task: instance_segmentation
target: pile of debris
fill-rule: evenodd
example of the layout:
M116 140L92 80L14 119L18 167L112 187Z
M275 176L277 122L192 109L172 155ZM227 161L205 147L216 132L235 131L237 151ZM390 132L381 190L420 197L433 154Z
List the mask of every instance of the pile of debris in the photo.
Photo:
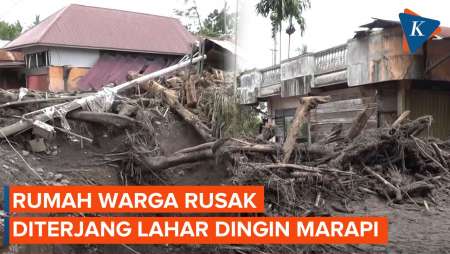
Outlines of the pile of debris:
M242 116L237 120L233 118L241 109L233 93L232 75L213 69L199 71L188 66L202 59L198 57L157 72L143 76L136 73L129 73L130 82L112 87L105 87L102 91L92 94L42 94L26 91L0 91L0 98L4 104L0 105L2 124L0 136L20 142L26 137L45 146L40 148L32 148L33 153L48 151L47 141L55 138L57 131L79 142L101 146L105 133L117 140L109 151L98 155L98 163L113 164L118 167L124 184L177 184L173 179L193 169L203 168L210 171L223 172L223 178L213 183L245 185L262 184L266 186L266 214L271 215L326 215L332 211L351 212L346 202L363 198L367 195L378 195L393 203L412 202L427 206L450 181L448 174L450 162L450 143L422 135L432 123L432 116L425 116L408 122L406 112L392 126L370 130L363 130L373 110L368 109L361 113L347 132L337 128L324 139L310 145L296 143L299 128L308 118L309 111L321 103L327 102L330 97L310 97L302 98L284 146L268 141L273 135L273 126L268 125L258 137L249 138L230 136L230 125L248 120L256 115ZM182 140L164 141L165 137L181 138L192 134L170 132L173 125L182 122L195 132L194 143L186 143L181 148L172 143L183 143ZM171 143L178 149L166 149L164 143ZM214 184L199 180L196 184ZM15 120L15 124L10 124L11 119ZM66 103L54 104L62 100Z
M353 213L352 203L375 195L391 203L410 203L428 208L432 204L438 205L442 194L449 191L450 140L445 142L425 135L433 120L431 116L424 116L414 120L408 120L408 111L401 115L391 126L365 131L366 123L375 109L369 108L356 117L348 132L337 125L328 136L314 144L300 144L296 142L300 126L307 121L309 112L319 104L328 102L329 97L306 97L301 99L286 140L282 145L269 141L274 135L274 125L266 124L260 134L244 131L245 128L258 130L258 112L240 106L233 92L232 75L213 69L194 69L192 64L202 59L198 57L145 76L129 72L129 82L107 87L96 93L47 93L24 90L0 91L0 150L4 155L0 162L5 171L0 177L3 183L64 185L69 184L141 184L173 185L177 184L210 185L265 185L265 216L325 216L336 213ZM77 180L63 172L51 172L47 169L49 158L54 158L52 167L72 169L80 165L66 160L80 160L84 164L93 163ZM221 250L225 249L251 252L260 247L220 246ZM75 150L67 149L63 152L65 144L83 151L81 156L67 157ZM117 181L112 181L111 173L117 175ZM93 180L93 174L103 179ZM331 249L318 246L321 251ZM109 172L101 167L114 169ZM23 177L19 182L14 177Z

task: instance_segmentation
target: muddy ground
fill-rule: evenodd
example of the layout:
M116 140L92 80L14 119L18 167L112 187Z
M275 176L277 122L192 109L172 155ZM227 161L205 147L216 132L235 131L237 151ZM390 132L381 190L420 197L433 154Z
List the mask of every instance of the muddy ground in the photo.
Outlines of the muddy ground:
M205 253L218 251L234 253L244 253L269 250L291 252L315 250L316 251L363 252L369 251L393 253L450 253L450 191L449 186L444 186L427 210L421 202L416 200L400 204L392 204L375 196L370 196L364 200L356 200L349 202L348 206L353 213L340 213L332 210L332 215L350 216L348 215L389 216L389 246L328 246L324 247L316 246L303 246L269 247L263 248L259 246L204 246L196 245L182 246L178 245L116 246L87 245L65 246L61 245L47 246L13 246L1 249L5 253L19 253L23 252L34 253L147 253L200 252ZM96 132L96 145L86 144L81 145L80 141L75 141L61 134L50 145L53 151L48 153L29 153L24 143L24 138L11 138L11 144L18 150L17 154L6 141L2 140L0 146L0 179L2 185L13 184L21 185L42 184L23 161L21 157L27 161L33 169L37 171L45 181L55 185L118 185L135 183L126 177L120 166L104 162L102 155L114 152L123 140L123 135L114 130L106 129L90 131ZM208 161L177 169L171 170L165 178L165 184L180 185L227 184L231 178L225 170L215 167L214 161ZM198 145L200 140L195 132L186 124L170 114L169 120L158 124L156 137L159 141L161 151L166 155L187 147Z

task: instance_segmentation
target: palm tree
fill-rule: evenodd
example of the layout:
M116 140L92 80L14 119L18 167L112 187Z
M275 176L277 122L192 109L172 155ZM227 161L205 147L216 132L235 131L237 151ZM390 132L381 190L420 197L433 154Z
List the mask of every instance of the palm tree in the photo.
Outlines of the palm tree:
M297 23L299 27L302 34L305 28L305 21L303 15L304 10L310 8L310 0L261 0L256 6L256 12L261 15L265 17L269 17L271 22L272 28L272 37L274 38L277 32L280 32L280 62L281 60L281 39L282 23L287 20L289 21L289 25L286 32L289 36L289 43L288 56L290 52L290 39L291 35L295 32L295 28L293 22L294 18Z

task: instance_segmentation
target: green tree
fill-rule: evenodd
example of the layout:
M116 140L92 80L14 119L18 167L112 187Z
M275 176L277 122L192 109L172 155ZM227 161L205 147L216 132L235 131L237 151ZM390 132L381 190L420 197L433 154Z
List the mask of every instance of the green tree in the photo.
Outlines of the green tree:
M280 55L281 53L281 37L282 25L284 21L290 22L286 31L289 36L289 45L291 36L295 31L295 27L293 23L294 18L299 27L302 34L305 28L305 21L303 16L303 12L310 7L310 0L261 0L256 6L256 12L261 15L265 17L269 17L271 22L272 28L272 37L275 38L276 33L280 31ZM289 56L289 50L288 53Z
M228 9L225 7L220 11L216 9L208 15L208 16L203 22L203 28L199 32L199 34L212 37L218 37L222 35L226 35L230 33L234 26L235 19L235 15L231 13L228 13Z
M16 21L16 23L12 24L9 23L4 21L0 21L0 39L5 40L12 40L19 36L22 31L22 27L19 21Z

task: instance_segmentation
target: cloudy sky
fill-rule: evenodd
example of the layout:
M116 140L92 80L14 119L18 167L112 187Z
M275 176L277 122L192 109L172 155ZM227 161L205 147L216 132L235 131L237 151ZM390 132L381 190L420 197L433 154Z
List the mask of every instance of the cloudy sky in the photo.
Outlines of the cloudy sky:
M398 13L402 12L404 8L409 8L423 16L440 20L442 25L450 27L450 17L449 12L450 2L439 0L346 0L341 1L329 0L311 0L312 8L305 13L307 28L303 36L297 31L291 38L291 56L295 55L302 46L306 44L309 51L316 51L344 43L351 38L360 25L370 22L371 17L375 17L394 20L398 20ZM41 15L41 20L70 3L74 3L155 14L169 16L174 16L173 9L186 7L183 0L126 0L39 0L3 0L0 10L0 19L12 22L19 20L25 28L31 25L36 14ZM274 44L272 39L270 22L266 19L255 14L255 5L259 0L226 0L231 10L235 10L236 2L238 1L239 17L238 40L240 50L239 54L246 60L246 67L263 67L272 64L272 55L271 50ZM197 0L201 17L205 17L215 8L219 9L223 8L225 0ZM287 35L282 33L282 57L286 59L288 44Z

